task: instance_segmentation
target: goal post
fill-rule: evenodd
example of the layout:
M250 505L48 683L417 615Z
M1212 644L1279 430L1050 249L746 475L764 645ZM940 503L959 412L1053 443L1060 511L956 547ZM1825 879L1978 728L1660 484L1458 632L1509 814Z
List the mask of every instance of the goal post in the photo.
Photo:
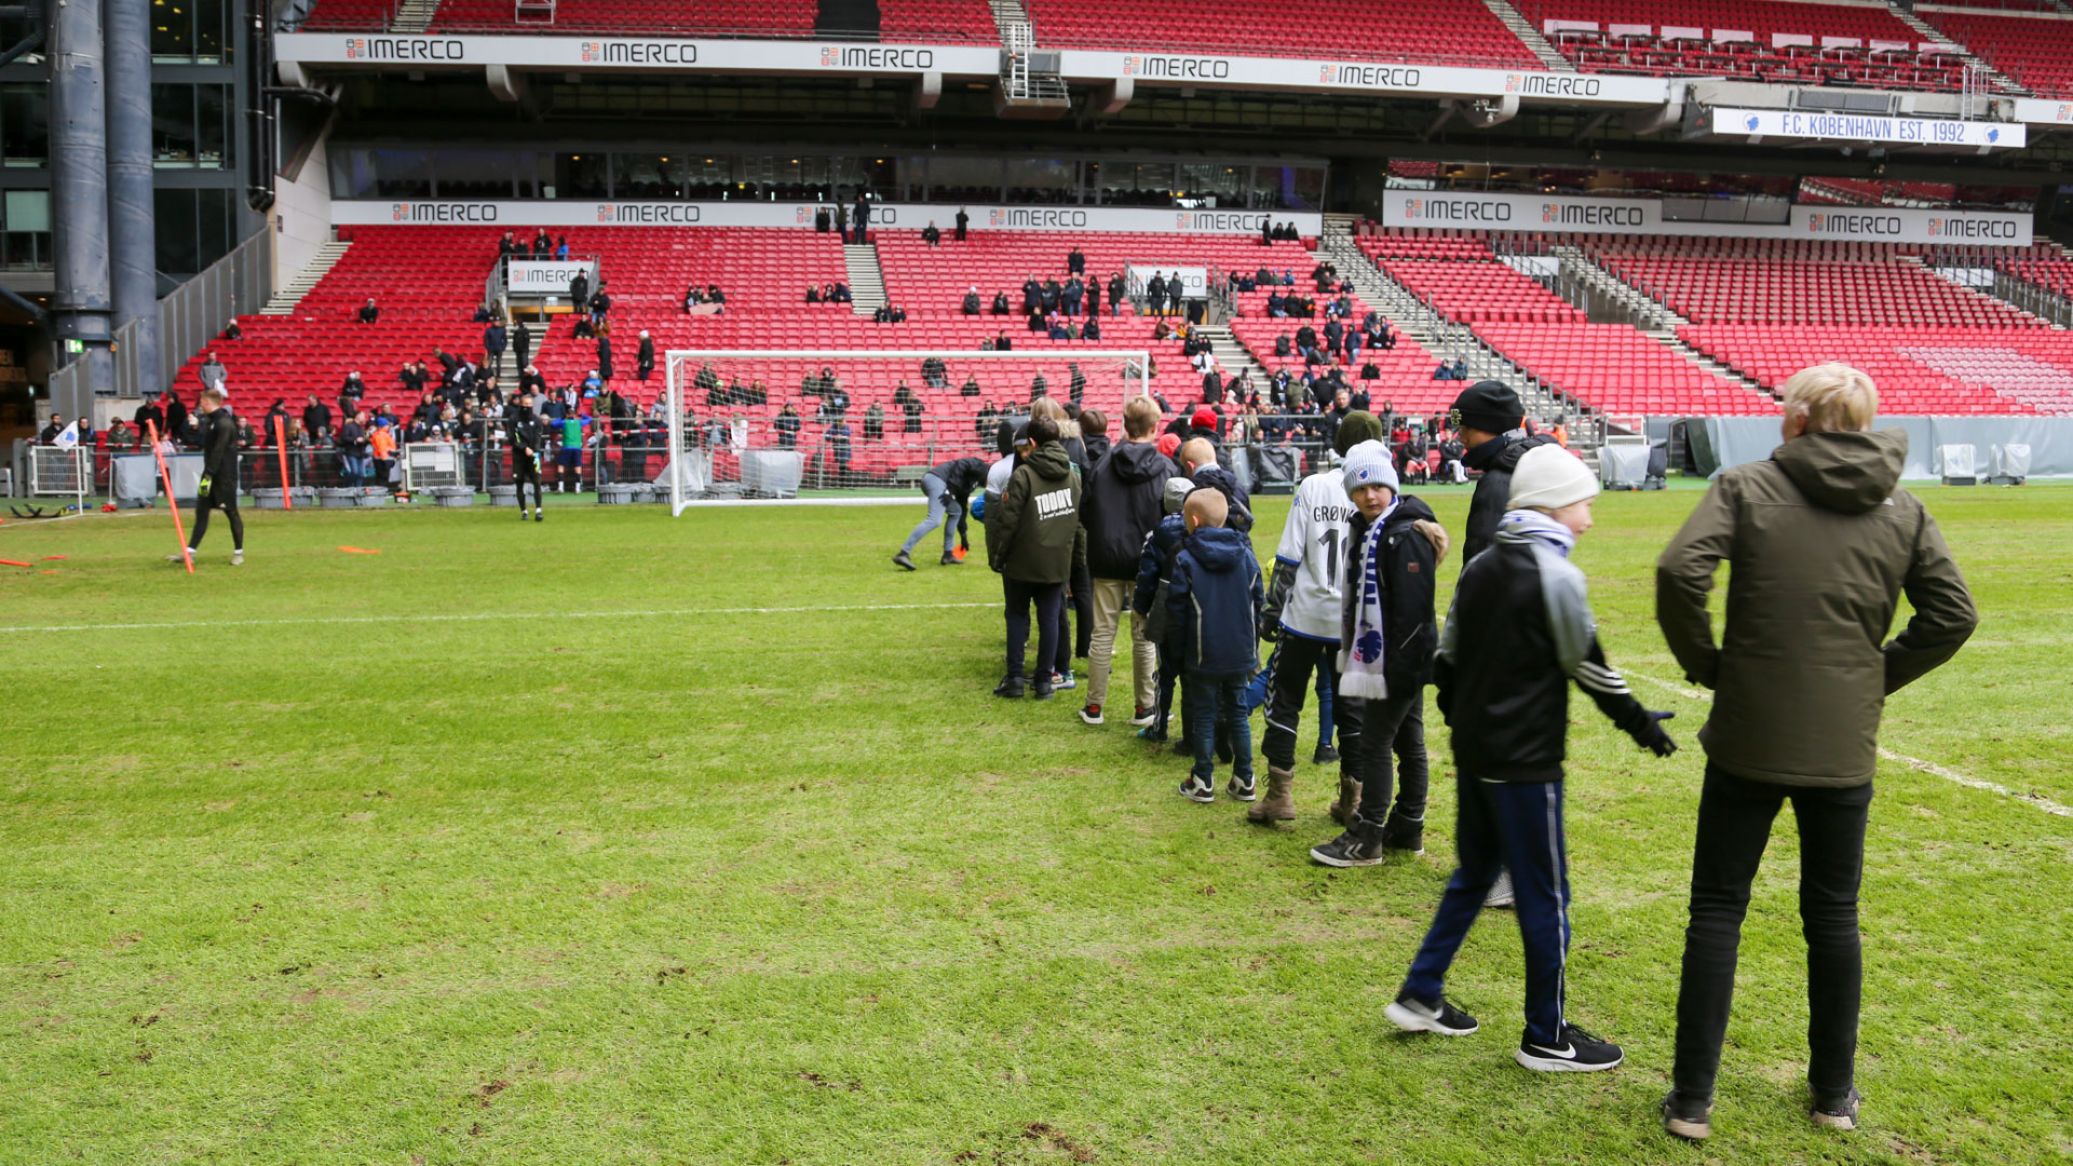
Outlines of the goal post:
M665 352L664 403L668 460L662 472L673 517L701 497L791 497L806 491L911 487L929 466L957 457L993 454L990 417L1025 413L1037 395L1104 413L1112 438L1120 439L1122 406L1128 399L1153 393L1157 366L1147 351L1050 347L1014 351L805 349L673 349Z

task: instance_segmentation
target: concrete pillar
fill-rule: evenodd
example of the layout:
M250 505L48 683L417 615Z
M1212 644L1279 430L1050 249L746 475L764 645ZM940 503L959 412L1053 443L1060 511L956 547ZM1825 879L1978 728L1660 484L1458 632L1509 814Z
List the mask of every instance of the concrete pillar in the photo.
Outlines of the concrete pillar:
M114 316L113 327L120 329L142 320L128 344L141 383L121 388L150 397L167 387L159 382L154 180L152 159L151 56L151 0L104 0L107 83L107 200Z
M51 331L59 343L80 342L85 350L70 359L87 362L77 399L52 402L53 407L72 417L92 410L93 395L113 392L111 283L108 244L107 164L103 30L98 0L72 0L55 5L51 20L51 157L55 276Z

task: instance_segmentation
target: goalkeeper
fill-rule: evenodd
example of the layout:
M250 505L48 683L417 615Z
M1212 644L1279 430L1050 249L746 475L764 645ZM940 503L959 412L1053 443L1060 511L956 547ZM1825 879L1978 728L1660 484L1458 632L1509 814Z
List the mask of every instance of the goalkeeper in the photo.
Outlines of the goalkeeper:
M233 539L232 566L242 566L243 525L237 502L238 462L237 426L229 410L223 408L223 393L211 386L201 393L197 407L202 417L199 434L203 450L203 471L198 485L194 520L185 558L192 558L205 535L211 511L221 509L226 513ZM170 562L183 562L183 555L168 556Z
M508 426L516 500L522 521L526 520L525 489L529 482L533 493L532 519L537 522L544 520L540 466L542 435L542 427L533 407L533 396L528 392L520 395L511 410Z

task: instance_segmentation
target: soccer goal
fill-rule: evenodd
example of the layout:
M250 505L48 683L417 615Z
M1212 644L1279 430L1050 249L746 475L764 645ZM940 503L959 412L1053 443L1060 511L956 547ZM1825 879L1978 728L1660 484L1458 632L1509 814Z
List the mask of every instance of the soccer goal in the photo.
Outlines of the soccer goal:
M701 498L783 498L824 491L885 489L912 486L929 467L959 456L993 456L998 416L1027 414L1031 401L1043 395L1105 414L1111 439L1120 438L1122 405L1130 398L1151 393L1156 367L1147 352L1055 347L1008 352L949 350L671 350L666 353L665 399L668 461L657 481L666 483L673 516Z

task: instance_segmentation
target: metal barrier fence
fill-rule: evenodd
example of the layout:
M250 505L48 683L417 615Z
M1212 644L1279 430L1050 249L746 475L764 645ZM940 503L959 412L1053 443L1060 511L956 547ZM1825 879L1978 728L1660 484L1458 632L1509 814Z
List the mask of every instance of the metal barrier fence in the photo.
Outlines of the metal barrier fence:
M142 368L142 353L135 341L140 322L134 322L114 332L113 384L90 388L102 395L134 396L159 393L170 386L189 355L210 345L233 316L258 313L272 294L271 231L261 230L158 302L157 359L153 368ZM82 399L89 387L79 382L85 377L86 362L75 361L50 372L51 397L58 401Z

